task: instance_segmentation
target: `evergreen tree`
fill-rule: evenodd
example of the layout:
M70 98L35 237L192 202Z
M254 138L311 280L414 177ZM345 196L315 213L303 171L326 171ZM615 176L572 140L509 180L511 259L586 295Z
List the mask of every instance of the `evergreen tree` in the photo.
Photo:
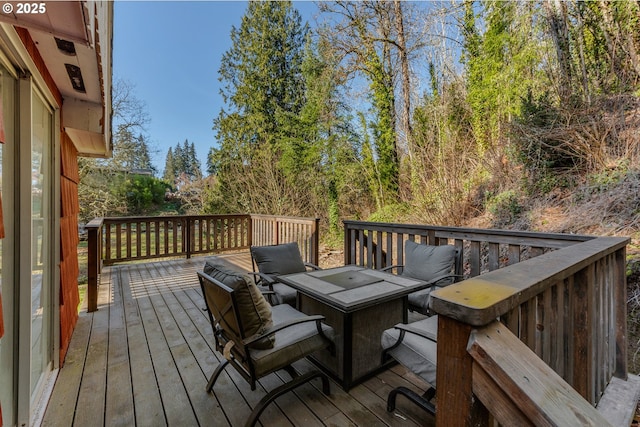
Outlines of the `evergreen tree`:
M184 150L179 142L174 149L174 153L173 157L174 159L173 163L174 171L176 178L183 172L184 172L186 167L185 163L185 159Z
M137 138L138 147L139 151L137 155L137 163L136 167L140 169L152 171L154 175L157 172L154 166L152 165L149 150L149 146L147 142L146 138L143 134L139 134Z
M148 145L143 134L139 134L136 138L133 134L130 128L120 125L113 137L114 145L112 157L103 162L106 166L125 171L136 169L145 169L150 170L155 173L155 169L151 164L151 162Z
M164 179L173 182L178 178L181 177L190 181L194 181L202 179L202 175L200 163L197 157L195 149L195 144L186 140L182 143L178 143L174 148L170 147L167 156L165 164L165 172Z
M239 29L234 26L231 31L231 47L222 57L219 73L223 85L221 92L225 106L214 120L214 129L220 146L210 152L210 169L216 169L220 193L228 195L239 191L243 197L226 199L246 199L245 205L236 209L271 209L271 213L282 212L284 200L292 197L281 193L287 190L279 164L281 156L281 140L291 137L292 126L304 103L304 83L301 70L304 42L308 25L302 25L300 16L290 1L280 2L250 2ZM254 175L251 181L265 185L256 186L246 182L247 170ZM272 199L273 205L267 208L259 206L264 198Z
M176 177L176 174L174 162L173 151L172 147L169 147L166 158L163 179L169 183L173 183Z
M189 155L190 169L192 173L192 180L199 180L203 178L202 174L200 162L197 157L195 145L192 141L189 147Z

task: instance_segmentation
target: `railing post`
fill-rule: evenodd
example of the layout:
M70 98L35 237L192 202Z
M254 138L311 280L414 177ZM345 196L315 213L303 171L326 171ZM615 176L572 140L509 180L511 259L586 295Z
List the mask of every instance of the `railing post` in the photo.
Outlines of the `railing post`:
M275 245L279 244L279 220L277 217L273 219L272 228L273 235L272 236L272 244Z
M185 217L184 219L185 223L183 228L184 230L183 241L186 246L185 254L187 259L190 259L193 248L192 246L195 235L194 236L195 230L195 220L192 219L192 217Z
M616 364L614 375L619 378L627 381L627 338L627 298L626 265L626 246L616 251L613 257L614 269L613 277L614 295L614 306L616 323L615 327L616 355Z
M470 426L479 427L488 425L490 414L481 402L473 396L473 384L472 380L473 358L467 351L467 346L472 326L440 314L438 318L438 337L446 337L446 339L439 339L437 347L437 395L438 409L436 417L436 427L463 426Z
M319 230L320 218L316 218L313 224L313 228L311 237L312 241L312 249L311 253L312 257L312 263L317 265L319 262Z
M102 218L96 218L88 223L85 227L87 231L88 239L88 273L87 296L87 312L93 312L97 310L98 288L102 262L101 256L102 254L102 226L103 222Z
M247 236L247 243L249 247L253 246L253 226L254 216L250 214L249 216L248 214Z
M343 221L344 237L344 264L347 265L351 264L350 254L351 248L350 231L349 226L347 222Z

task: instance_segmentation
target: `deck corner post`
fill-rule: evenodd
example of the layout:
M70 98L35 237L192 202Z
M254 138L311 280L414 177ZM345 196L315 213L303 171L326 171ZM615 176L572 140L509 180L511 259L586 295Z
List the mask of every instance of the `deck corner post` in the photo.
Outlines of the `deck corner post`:
M87 304L87 312L93 312L97 310L98 288L102 261L101 257L102 249L102 230L103 222L102 218L96 218L88 223L85 227L87 231L88 245L88 265Z
M473 358L467 351L467 344L472 330L472 326L441 314L438 318L438 337L447 337L447 340L438 340L437 353L437 395L438 409L436 415L436 427L463 426L485 427L489 425L490 413L473 394L472 372L473 364Z
M616 360L614 374L617 377L626 381L628 377L627 344L627 301L626 258L626 245L614 253L614 259L613 275L614 287L614 302L616 322L614 326L615 330L616 353L615 356Z
M190 259L193 249L193 243L195 235L195 221L192 217L188 216L185 219L185 226L184 228L185 232L184 236L186 241L185 243L186 247L185 254L187 259Z
M350 229L349 224L347 221L343 221L344 239L344 265L348 265L352 263L352 261L350 256L351 250Z
M319 236L320 222L320 218L316 217L313 224L313 228L311 237L312 241L312 248L311 253L313 258L311 263L318 265L319 261Z

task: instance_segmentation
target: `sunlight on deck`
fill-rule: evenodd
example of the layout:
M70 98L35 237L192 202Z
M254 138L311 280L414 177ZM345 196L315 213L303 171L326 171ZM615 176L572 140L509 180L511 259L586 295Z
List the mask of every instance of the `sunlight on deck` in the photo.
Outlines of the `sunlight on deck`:
M121 265L103 269L99 294L99 310L93 313L81 312L65 364L61 370L43 422L44 426L126 425L151 426L174 425L184 426L193 425L242 426L252 409L265 393L288 380L288 374L278 372L261 379L255 392L234 370L226 370L210 394L205 392L207 378L223 358L213 350L211 326L206 314L196 273L211 256L188 259ZM280 397L267 408L259 420L263 426L295 426L356 425L405 426L434 425L434 418L401 399L394 414L386 412L386 396L392 388L402 385L421 393L427 388L426 384L400 366L395 366L346 392L332 382L330 397L323 395L315 381ZM244 271L251 270L251 260L248 252L216 257ZM314 367L304 359L293 366L302 373Z

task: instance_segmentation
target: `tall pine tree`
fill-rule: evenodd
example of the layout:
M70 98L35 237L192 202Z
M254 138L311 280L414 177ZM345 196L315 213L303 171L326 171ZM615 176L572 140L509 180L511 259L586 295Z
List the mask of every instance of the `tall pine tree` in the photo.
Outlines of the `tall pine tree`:
M169 147L166 158L163 179L169 183L173 183L176 177L175 167L174 163L173 148Z
M217 172L220 194L225 194L224 202L236 201L236 206L225 206L229 210L285 212L288 201L294 198L288 191L279 163L281 157L279 144L289 136L293 127L291 123L299 113L304 103L304 83L301 70L304 43L308 28L301 23L301 17L290 1L280 2L250 2L239 29L234 26L231 31L232 46L222 57L219 73L222 84L221 92L225 106L214 120L214 128L220 148L212 149L209 156L209 169ZM265 205L265 198L274 201Z
M182 144L178 143L175 147L170 147L167 154L165 165L164 179L170 182L173 182L180 177L192 181L198 180L202 179L202 174L200 162L197 158L195 148L195 144L186 139Z

